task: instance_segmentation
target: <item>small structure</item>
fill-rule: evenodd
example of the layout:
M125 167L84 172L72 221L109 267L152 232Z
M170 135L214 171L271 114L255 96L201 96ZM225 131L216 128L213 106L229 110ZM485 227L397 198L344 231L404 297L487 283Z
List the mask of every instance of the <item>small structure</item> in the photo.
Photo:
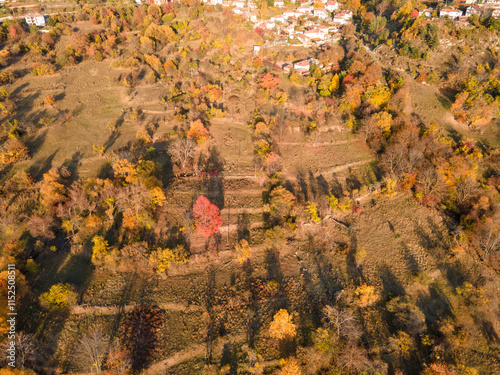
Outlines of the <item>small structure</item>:
M468 6L465 12L465 16L469 17L473 15L478 15L479 17L482 16L483 10L483 9L477 5Z
M328 1L325 6L325 7L327 11L332 12L338 9L339 9L339 5L337 1Z
M299 74L303 75L307 75L309 74L309 70L311 65L309 61L307 60L303 60L295 63L293 63L293 67Z
M235 1L233 1L232 5L237 8L244 8L245 6L245 1L237 0Z
M327 12L325 8L314 8L312 12L313 16L317 17L321 19L325 19L329 17L329 13Z
M24 16L25 18L26 23L30 26L34 25L38 27L42 27L46 26L45 16L37 13L33 14L32 15L31 13Z
M447 17L451 19L454 19L458 17L462 16L462 12L460 10L452 9L442 9L441 11L440 9L439 16L440 18Z
M274 7L279 8L284 7L284 1L282 0L275 0L274 3Z
M420 17L424 17L431 18L434 11L434 9L430 8L426 8L428 9L424 9L418 12Z
M349 22L352 18L352 11L346 10L344 10L339 13L334 15L334 22L342 24L345 24Z
M261 45L254 45L253 48L254 55L258 55L261 51L262 47Z
M500 10L498 9L494 10L493 10L491 14L491 17L496 19L500 18Z

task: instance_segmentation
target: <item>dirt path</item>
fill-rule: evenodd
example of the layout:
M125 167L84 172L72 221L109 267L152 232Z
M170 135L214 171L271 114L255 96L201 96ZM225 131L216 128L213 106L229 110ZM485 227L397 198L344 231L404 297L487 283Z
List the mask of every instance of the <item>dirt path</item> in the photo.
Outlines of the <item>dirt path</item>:
M232 224L228 227L227 225L219 228L219 232L222 234L223 233L227 233L229 229L230 232L238 229L238 225L236 224ZM264 222L252 222L247 229L252 229L262 227L264 224Z
M312 146L310 147L319 146L331 146L349 144L353 142L350 140L341 140L339 141L329 141L315 142L313 141L309 143L299 142L281 142L279 146L283 145L288 146L288 145L297 146Z
M121 312L130 312L139 305L111 306L94 306L78 305L71 308L71 314L78 315L89 315L93 314L102 315L113 315L117 314ZM161 309L165 310L184 311L190 311L199 310L203 308L200 306L190 305L168 302L164 303L159 303L158 305Z
M169 357L154 364L144 371L144 374L149 375L164 374L166 369L167 369L183 362L191 358L204 355L206 351L206 344L203 343L199 344L194 344L176 353ZM223 344L230 342L237 342L245 339L245 335L235 335L227 337L226 339L219 338L215 340L212 345L212 350L213 354L220 354L222 351Z
M366 159L341 165L318 172L315 172L314 175L316 177L322 175L327 175L338 172L343 171L350 168L356 167L367 164L373 161L373 159L369 158L371 159ZM297 177L289 174L287 174L287 178L294 181L297 180Z

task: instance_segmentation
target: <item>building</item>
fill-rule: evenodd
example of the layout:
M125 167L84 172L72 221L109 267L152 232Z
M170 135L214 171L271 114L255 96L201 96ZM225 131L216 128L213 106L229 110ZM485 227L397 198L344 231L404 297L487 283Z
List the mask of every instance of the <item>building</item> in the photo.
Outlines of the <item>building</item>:
M431 18L434 11L434 9L430 8L426 8L428 9L424 9L418 12L420 17L424 17Z
M311 42L311 38L307 36L302 33L297 33L296 36L297 39L301 42L305 44L307 44ZM295 65L294 66L295 68Z
M482 15L483 11L482 8L477 5L468 6L465 12L465 16L469 17L473 15L483 16Z
M312 13L314 17L317 17L321 19L325 19L329 17L329 13L327 12L325 8L316 8L314 9L313 9Z
M339 9L339 3L335 1L328 1L325 6L325 9L330 12L332 12L338 9Z
M494 10L493 10L491 14L491 17L496 19L500 18L500 10L498 9Z
M245 5L245 1L237 0L235 1L233 1L232 5L237 8L244 8L246 4Z
M312 29L314 30L309 30L304 32L303 34L311 39L319 39L323 40L325 35L324 33L317 29Z
M25 18L26 23L30 26L34 25L38 27L42 27L46 26L45 16L37 13L35 14L31 14L31 13L24 16Z
M309 61L307 60L303 60L295 63L293 63L293 68L300 74L304 75L308 75L309 73L310 66L311 66Z
M440 9L439 16L440 18L447 17L451 19L454 19L458 17L462 16L462 12L460 10L452 9L442 9L441 11Z
M308 14L312 14L312 12L314 8L312 6L306 5L302 5L296 9L296 12L299 12L305 15Z
M334 15L334 22L342 24L344 24L349 23L352 18L352 11L346 10L344 10L339 13Z
M262 47L261 45L254 45L253 48L254 55L258 55L261 51Z
M284 7L284 1L282 0L274 0L274 7L279 8Z

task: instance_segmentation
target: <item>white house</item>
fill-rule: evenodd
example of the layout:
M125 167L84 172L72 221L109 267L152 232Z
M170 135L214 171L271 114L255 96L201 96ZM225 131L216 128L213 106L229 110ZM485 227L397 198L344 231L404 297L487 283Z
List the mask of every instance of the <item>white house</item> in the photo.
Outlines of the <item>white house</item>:
M312 29L314 30L310 30L303 33L306 36L312 39L319 39L323 40L325 35L324 33L316 29Z
M237 8L244 8L245 6L245 1L237 0L235 1L233 1L232 5Z
M492 17L496 19L500 18L500 10L498 9L494 10L493 10L491 14L491 18Z
M37 13L35 14L31 14L31 13L24 16L25 18L26 23L31 26L32 25L34 25L38 27L42 27L46 26L45 17L46 16Z
M210 4L215 5L220 4L221 6L223 2L221 1L223 0L210 0Z
M340 8L338 2L334 1L328 1L325 7L327 11L332 12Z
M434 9L430 8L426 8L428 9L424 9L418 12L420 17L424 17L431 18L434 11Z
M283 7L284 7L284 1L282 0L274 0L274 7L278 8Z
M329 13L327 12L325 8L316 8L312 10L313 16L317 17L321 19L325 19L329 17Z
M299 73L302 74L309 74L310 64L311 63L307 60L303 60L293 64L294 69Z
M483 12L482 8L477 5L473 5L466 8L465 16L469 17L473 15L476 15L481 16Z
M452 9L442 9L441 11L440 9L439 16L441 18L446 17L446 16L451 19L454 19L462 15L462 13L460 10Z
M303 43L310 43L311 39L311 38L307 36L302 33L297 33L296 35L297 39ZM295 68L295 63L294 66Z
M302 5L295 10L303 14L311 14L314 8L312 6L306 5Z
M283 12L282 16L287 19L293 17L295 17L295 15L294 11L287 11Z
M339 13L334 15L334 22L342 24L345 24L349 22L352 18L352 11L346 10L344 10Z
M468 4L473 4L477 3L477 0L465 0L465 3Z
M281 15L279 16L271 17L270 20L276 23L285 23L286 21L285 17Z

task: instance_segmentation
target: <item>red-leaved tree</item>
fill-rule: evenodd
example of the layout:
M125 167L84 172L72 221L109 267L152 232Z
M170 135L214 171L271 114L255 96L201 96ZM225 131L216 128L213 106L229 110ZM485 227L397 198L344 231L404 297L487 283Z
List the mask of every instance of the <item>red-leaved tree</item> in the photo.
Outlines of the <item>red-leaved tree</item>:
M196 230L205 237L209 237L217 233L222 223L218 207L213 204L204 196L200 196L197 200L193 207L193 215L195 222L196 226Z

